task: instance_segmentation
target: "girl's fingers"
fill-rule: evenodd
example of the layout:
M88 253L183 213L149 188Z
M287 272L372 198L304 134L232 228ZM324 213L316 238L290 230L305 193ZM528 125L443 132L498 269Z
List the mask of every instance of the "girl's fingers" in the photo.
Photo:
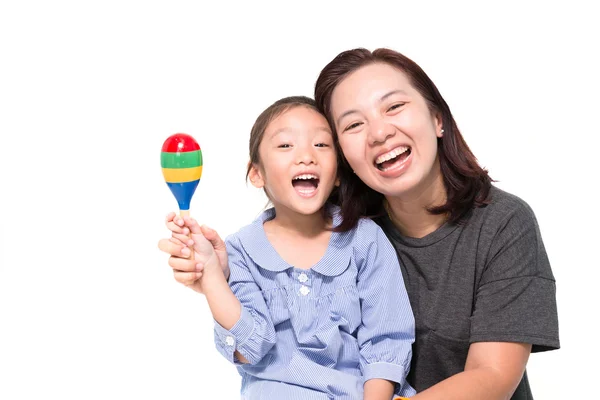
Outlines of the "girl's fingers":
M173 221L169 221L171 222L167 222L166 225L167 229L174 233L180 233L189 232L189 229L178 225Z
M200 226L196 220L190 217L184 217L185 226L189 228L192 233L196 234L200 234L202 233L200 227Z
M173 212L170 212L165 218L165 223L171 222L176 216L177 215Z
M160 250L168 254L173 258L179 258L184 257L184 259L190 256L191 252L189 248L185 247L180 243L179 243L172 238L168 239L162 239L158 242L158 246ZM170 266L170 260L169 263Z
M176 281L187 286L192 285L202 277L202 272L183 272L174 270L174 277Z
M175 213L171 212L166 216L165 220L165 224L169 230L173 232L180 233L184 233L183 230L186 229L184 225L185 225L184 221L182 217L176 215Z
M171 242L182 246L193 246L194 242L190 237L184 234L179 234L173 233L171 238Z
M203 270L197 266L198 262L194 260L190 260L185 258L175 257L170 257L168 263L171 268L175 271L182 272L200 272Z

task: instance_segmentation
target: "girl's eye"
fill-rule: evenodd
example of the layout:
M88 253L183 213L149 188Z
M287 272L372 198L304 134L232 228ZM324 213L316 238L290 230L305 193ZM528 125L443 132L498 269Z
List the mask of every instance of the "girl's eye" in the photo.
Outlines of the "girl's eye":
M348 126L344 131L347 131L355 128L361 125L361 123L357 123L359 122L355 123L354 123Z
M319 143L314 146L316 147L328 147L330 146L326 143Z
M282 144L277 147L279 148L289 148L292 146L288 144Z

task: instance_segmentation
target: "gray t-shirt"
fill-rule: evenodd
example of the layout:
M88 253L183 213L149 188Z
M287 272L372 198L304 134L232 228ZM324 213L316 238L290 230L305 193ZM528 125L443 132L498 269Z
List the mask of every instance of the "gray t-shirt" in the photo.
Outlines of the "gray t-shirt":
M377 220L398 252L405 284L416 321L416 333L409 382L419 392L463 370L470 344L475 342L504 341L528 343L533 345L532 352L559 349L558 319L555 292L555 282L534 213L524 200L492 186L490 205L473 209L461 224L445 224L431 234L419 239L402 236L386 216ZM533 399L526 374L511 399Z

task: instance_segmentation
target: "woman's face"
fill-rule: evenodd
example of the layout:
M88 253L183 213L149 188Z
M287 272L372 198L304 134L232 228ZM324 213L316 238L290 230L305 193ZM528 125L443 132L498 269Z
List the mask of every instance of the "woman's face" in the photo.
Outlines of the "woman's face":
M412 87L404 73L388 64L379 63L365 66L355 71L342 80L332 93L331 106L333 119L342 150L351 167L361 180L371 188L387 196L404 196L411 193L417 196L441 178L437 156L437 138L442 136L441 120L430 113L425 100L416 89Z

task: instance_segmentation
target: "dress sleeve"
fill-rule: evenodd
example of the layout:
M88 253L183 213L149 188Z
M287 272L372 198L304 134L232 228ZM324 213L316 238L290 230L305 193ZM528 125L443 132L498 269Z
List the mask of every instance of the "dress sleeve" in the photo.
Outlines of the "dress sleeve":
M559 348L558 323L555 282L534 213L528 205L521 200L503 215L503 219L497 225L486 260L485 268L483 272L476 292L474 309L471 324L471 342L504 341L527 343L532 344L532 351L537 352Z
M234 237L226 240L230 271L229 285L241 304L241 317L229 331L215 321L214 331L215 343L218 350L225 358L236 365L241 365L233 354L236 350L246 358L251 365L255 365L261 361L274 345L276 341L275 329L270 314L259 287L255 282L246 261L245 253L238 239Z
M406 380L410 367L412 352L412 344L415 338L415 321L404 284L396 252L382 230L370 220L361 220L358 234L366 242L358 249L357 261L359 269L357 286L361 303L362 322L358 329L357 335L360 352L360 365L365 381L375 378L384 379L396 382L396 394L410 396L416 393Z

